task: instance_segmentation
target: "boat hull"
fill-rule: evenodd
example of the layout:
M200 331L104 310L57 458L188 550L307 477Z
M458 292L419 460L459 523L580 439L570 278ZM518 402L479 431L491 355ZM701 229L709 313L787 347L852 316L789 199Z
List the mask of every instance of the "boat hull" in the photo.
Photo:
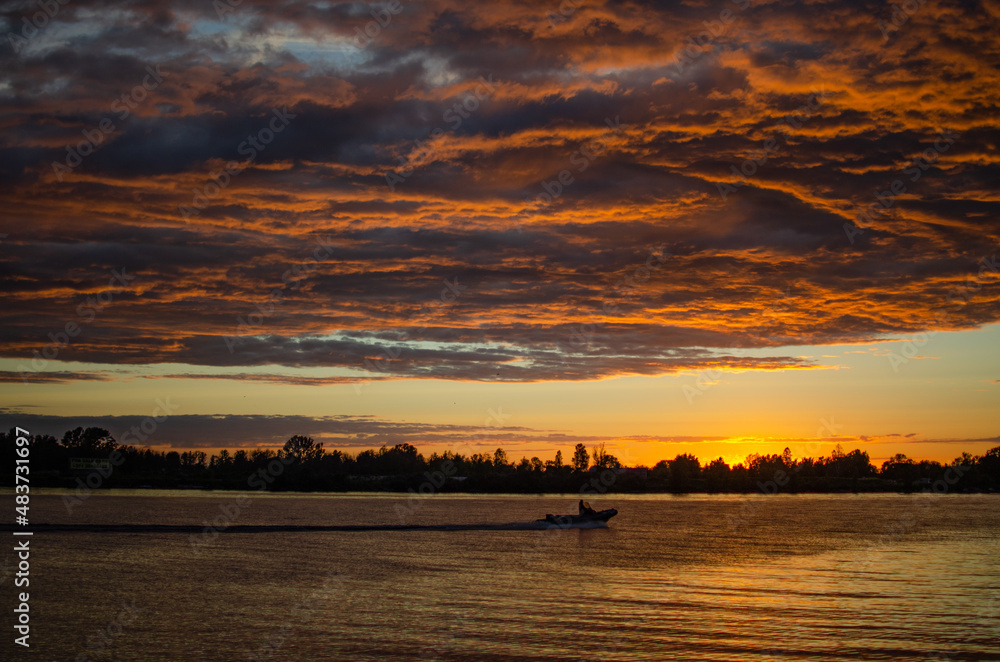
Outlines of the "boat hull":
M541 522L545 522L552 525L563 526L575 526L591 524L601 524L605 523L611 518L618 514L617 509L608 509L588 515L557 515L547 514L545 518L537 521Z

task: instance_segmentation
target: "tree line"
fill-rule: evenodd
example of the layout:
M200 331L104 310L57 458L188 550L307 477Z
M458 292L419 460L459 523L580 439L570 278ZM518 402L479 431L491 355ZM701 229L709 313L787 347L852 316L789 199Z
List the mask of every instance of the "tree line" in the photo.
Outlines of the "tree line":
M555 493L656 492L748 492L1000 491L1000 445L979 456L963 453L947 466L935 461L915 460L898 453L877 468L860 448L846 452L838 445L829 456L794 458L787 447L782 454L750 454L745 461L731 466L721 457L704 464L689 452L647 467L626 467L601 444L588 450L584 444L577 444L568 462L558 450L550 461L534 457L512 461L501 447L490 453L433 453L427 458L408 442L350 454L301 435L290 436L281 449L223 450L210 456L202 451L158 451L119 444L105 428L77 428L66 432L60 440L48 434L29 437L32 486L75 487L86 479L103 487L245 489L252 475L271 469L274 476L266 488L275 491L404 491L417 488L434 475L448 478L435 490L461 492ZM7 454L14 455L16 435L14 429L0 437ZM107 461L82 469L72 469L71 459ZM4 485L14 484L12 474L4 473Z

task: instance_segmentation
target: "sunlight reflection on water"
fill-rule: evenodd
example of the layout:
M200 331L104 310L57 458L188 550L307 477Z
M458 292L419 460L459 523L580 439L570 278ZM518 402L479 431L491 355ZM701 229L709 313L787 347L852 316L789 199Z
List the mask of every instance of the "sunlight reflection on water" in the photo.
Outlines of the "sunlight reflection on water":
M740 512L743 496L613 496L593 505L621 511L606 530L274 531L256 526L397 525L399 496L256 495L235 521L241 532L224 532L202 546L192 545L192 530L144 532L142 525L204 526L237 495L165 492L93 496L69 518L56 495L34 498L35 522L124 525L124 532L48 531L35 536L32 580L33 646L50 659L180 660L755 660L1000 660L1000 568L997 563L1000 496L951 494L928 503L907 495L780 495L761 501L750 519L734 529L731 515ZM547 512L572 512L574 497L507 496L461 497L438 496L423 501L409 523L424 525L529 522ZM130 600L143 610L98 650L93 645Z

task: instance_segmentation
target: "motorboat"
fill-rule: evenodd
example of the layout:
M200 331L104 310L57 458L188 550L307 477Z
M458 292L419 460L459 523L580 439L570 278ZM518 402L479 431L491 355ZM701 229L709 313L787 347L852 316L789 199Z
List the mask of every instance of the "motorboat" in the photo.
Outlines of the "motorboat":
M546 514L544 519L536 520L539 522L544 522L553 525L564 527L568 527L592 524L604 524L611 518L618 514L617 510L613 508L600 511L595 511L578 515L560 515Z

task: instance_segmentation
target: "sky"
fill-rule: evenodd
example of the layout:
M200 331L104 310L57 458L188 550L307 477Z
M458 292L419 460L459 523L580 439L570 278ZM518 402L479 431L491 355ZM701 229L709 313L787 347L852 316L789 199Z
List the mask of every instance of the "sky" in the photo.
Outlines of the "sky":
M946 0L897 5L886 2L727 0L679 2L303 2L72 2L48 8L22 1L0 4L0 258L5 308L0 340L0 425L56 435L76 426L101 425L132 444L166 450L274 447L300 433L347 452L408 442L425 452L489 452L501 445L514 459L603 443L627 465L651 464L684 452L731 462L789 447L796 457L828 455L836 445L866 450L876 463L896 454L943 461L1000 445L1000 168L998 119L1000 2Z

